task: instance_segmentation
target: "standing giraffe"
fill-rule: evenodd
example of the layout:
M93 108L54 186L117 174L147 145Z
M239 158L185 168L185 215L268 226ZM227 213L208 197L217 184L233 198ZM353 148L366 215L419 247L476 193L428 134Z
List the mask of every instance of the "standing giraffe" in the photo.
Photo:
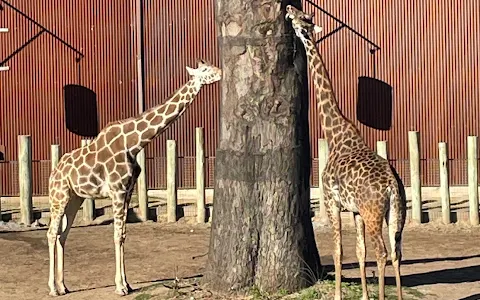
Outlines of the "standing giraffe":
M141 171L140 167L136 161L136 154L162 132L185 111L195 98L203 85L210 84L220 80L222 76L220 69L200 60L197 69L186 67L191 78L184 86L179 89L164 103L148 110L138 116L108 124L90 144L65 154L50 175L49 190L51 222L47 235L49 247L50 271L48 284L50 289L50 295L55 296L69 293L64 283L64 248L68 233L71 227L78 209L85 198L111 197L114 220L114 235L116 270L115 280L116 288L115 292L120 295L127 295L131 289L126 280L124 256L124 244L126 236L126 218L130 200L137 178Z
M321 28L312 22L312 16L305 14L289 4L286 8L286 19L290 19L296 34L304 44L317 96L317 106L320 112L320 117L323 131L328 143L329 149L328 161L322 176L326 210L334 231L334 256L336 285L335 290L335 300L341 300L341 279L343 251L341 241L341 210L345 209L354 213L357 236L356 252L359 262L363 295L363 300L368 300L368 295L365 270L366 249L365 244L365 228L370 237L375 248L379 277L379 299L384 299L384 274L387 257L387 252L382 234L383 219L387 220L390 242L392 251L391 256L395 272L398 299L402 299L400 268L402 231L405 223L406 209L405 200L402 196L398 181L387 160L379 156L367 146L355 125L343 116L338 106L326 68L313 39L313 33L321 32Z

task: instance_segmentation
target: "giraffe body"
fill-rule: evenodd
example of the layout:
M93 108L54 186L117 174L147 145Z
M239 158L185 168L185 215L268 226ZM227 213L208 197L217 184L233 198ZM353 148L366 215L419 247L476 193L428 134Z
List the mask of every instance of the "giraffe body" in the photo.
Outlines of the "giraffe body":
M355 125L343 116L338 106L326 68L313 40L313 32L318 32L322 29L312 22L313 16L306 14L290 5L286 6L286 18L291 20L295 33L302 41L305 47L309 65L316 91L318 107L323 131L329 146L329 155L326 166L322 175L322 183L327 214L332 225L334 236L334 256L336 285L335 292L335 300L341 300L341 274L343 250L341 243L341 210L353 211L357 235L356 255L359 261L363 294L361 299L368 300L368 295L365 270L366 249L365 244L365 230L370 236L376 253L379 282L379 299L384 299L384 274L387 258L387 252L382 234L383 220L387 220L391 250L391 257L395 272L398 299L402 299L400 270L402 233L405 221L406 211L405 199L400 192L399 181L387 160L379 156L367 146Z
M55 296L65 294L69 290L65 287L63 274L64 248L68 233L73 223L77 212L85 198L111 198L114 221L114 235L116 270L115 281L117 294L124 295L128 294L131 289L126 280L124 254L124 244L126 237L126 221L129 204L136 181L141 171L140 167L136 160L136 156L143 148L163 131L186 110L200 90L203 85L209 84L221 80L221 70L200 60L197 69L186 67L192 79L179 89L164 103L146 111L139 116L109 123L90 144L81 147L63 155L55 169L51 173L49 183L49 192L51 221L47 235L49 247L50 269L49 283L50 295Z

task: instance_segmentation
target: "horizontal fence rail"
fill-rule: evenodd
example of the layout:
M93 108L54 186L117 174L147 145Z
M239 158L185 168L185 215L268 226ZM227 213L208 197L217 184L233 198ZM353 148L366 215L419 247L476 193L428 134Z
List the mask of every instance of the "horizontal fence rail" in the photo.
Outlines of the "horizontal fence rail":
M411 157L405 160L393 160L389 158L387 141L378 141L375 149L380 156L386 157L400 176L404 184L409 190L410 200L409 209L412 221L423 223L425 212L433 207L441 207L441 217L444 223L452 222L451 214L461 203L450 204L450 189L464 187L465 198L468 203L469 219L471 224L478 224L478 189L480 181L477 175L479 164L476 136L468 136L468 148L467 159L461 160L449 159L447 150L448 146L445 142L438 142L439 159L420 159L421 134L410 130L408 144L410 149ZM146 163L147 184L145 194L166 192L166 201L159 211L159 215L166 215L169 222L175 222L178 218L177 209L183 199L178 199L177 194L184 190L195 199L192 204L202 211L194 212L200 222L207 219L205 212L211 208L206 205L205 192L214 188L214 157L205 157L204 128L196 128L196 153L202 156L178 157L176 140L167 140L167 157L147 158ZM30 144L22 146L26 142L30 143L30 136L20 136L19 139L22 162L4 162L0 164L0 170L3 180L0 192L3 197L20 196L22 213L31 214L32 196L48 196L48 180L51 170L58 162L60 145L51 146L53 160L33 161ZM312 159L311 187L319 191L312 199L312 206L316 208L321 217L325 217L322 189L318 185L328 154L328 146L324 139L318 139L318 158ZM84 220L91 222L95 219L95 205L88 198L83 210ZM424 199L425 189L433 189L434 193L439 194L438 200ZM454 178L465 178L465 182L454 182L452 176L454 172L462 176ZM142 207L148 211L148 198ZM148 219L148 213L144 213L143 221ZM21 217L27 224L30 219L26 217ZM137 184L134 196L139 192ZM431 201L439 203L434 206ZM21 194L22 186L25 192ZM198 203L199 198L203 203Z

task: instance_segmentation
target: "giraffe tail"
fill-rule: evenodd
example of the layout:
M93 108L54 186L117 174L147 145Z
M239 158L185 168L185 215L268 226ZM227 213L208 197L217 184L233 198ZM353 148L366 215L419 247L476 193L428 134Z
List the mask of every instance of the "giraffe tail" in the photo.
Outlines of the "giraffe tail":
M400 192L397 186L390 186L390 192L389 209L386 217L387 219L388 229L392 255L392 262L399 260L401 260L402 252L401 243L402 245L402 234L405 221L405 211L402 197Z
M403 184L397 172L391 167L396 180L392 180L390 186L390 190L389 209L386 216L387 220L389 234L389 238L392 252L392 262L396 262L397 260L401 260L402 254L402 234L406 218L406 198L405 189Z

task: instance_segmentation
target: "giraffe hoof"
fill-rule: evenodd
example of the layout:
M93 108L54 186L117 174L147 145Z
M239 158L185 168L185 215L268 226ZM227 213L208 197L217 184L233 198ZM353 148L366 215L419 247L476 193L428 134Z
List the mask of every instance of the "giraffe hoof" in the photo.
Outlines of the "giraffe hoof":
M129 291L128 288L124 287L120 288L117 288L115 291L115 293L121 296L125 296L128 295Z
M57 293L60 295L64 295L70 292L69 291L66 287L62 289Z
M59 296L59 293L55 290L53 290L49 292L49 296L51 296L56 297L54 296Z

